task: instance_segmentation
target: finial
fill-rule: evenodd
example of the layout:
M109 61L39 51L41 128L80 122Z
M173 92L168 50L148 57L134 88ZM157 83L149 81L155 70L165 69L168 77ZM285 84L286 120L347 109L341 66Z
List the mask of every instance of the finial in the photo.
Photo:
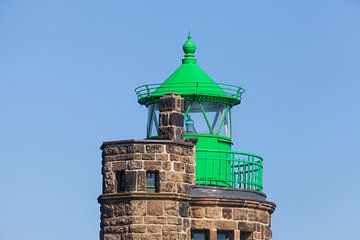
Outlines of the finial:
M185 54L185 58L183 59L183 63L196 63L196 59L194 58L194 54L196 50L196 46L194 42L193 43L192 38L189 30L188 33L187 39L183 46L183 50Z

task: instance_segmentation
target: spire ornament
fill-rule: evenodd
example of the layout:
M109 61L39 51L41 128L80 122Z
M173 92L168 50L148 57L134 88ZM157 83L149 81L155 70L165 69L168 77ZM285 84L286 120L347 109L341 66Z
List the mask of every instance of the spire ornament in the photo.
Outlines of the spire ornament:
M194 58L194 54L196 50L196 46L191 36L190 31L188 33L187 39L183 46L183 50L185 54L184 58L182 61L182 63L189 63L196 64L196 59Z

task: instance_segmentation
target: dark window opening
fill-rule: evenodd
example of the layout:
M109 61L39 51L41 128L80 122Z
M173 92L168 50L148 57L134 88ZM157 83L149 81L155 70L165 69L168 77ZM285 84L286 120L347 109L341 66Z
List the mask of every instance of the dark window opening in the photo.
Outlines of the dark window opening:
M126 188L126 184L125 171L120 171L116 172L117 188L117 192L124 192Z
M250 232L242 232L241 230L240 235L240 240L247 240L249 238L250 234Z
M208 235L208 231L204 230L192 230L191 233L191 240L207 240L209 239Z
M218 231L217 234L217 240L230 240L230 233L227 231Z
M158 172L154 171L147 171L146 174L146 187L147 191L151 191L158 192Z

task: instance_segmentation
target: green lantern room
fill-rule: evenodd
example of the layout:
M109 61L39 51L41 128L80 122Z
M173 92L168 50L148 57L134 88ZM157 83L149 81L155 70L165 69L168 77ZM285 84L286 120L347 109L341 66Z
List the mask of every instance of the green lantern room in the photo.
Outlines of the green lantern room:
M262 158L258 155L233 150L233 144L232 137L234 125L231 114L232 108L240 104L242 95L244 91L242 87L217 82L212 79L205 71L200 68L195 57L196 46L189 33L186 41L183 46L183 50L185 54L181 64L163 83L157 84L146 84L135 89L139 103L148 108L148 115L146 129L146 139L156 139L158 134L159 107L158 106L159 98L168 93L175 93L179 94L183 97L185 102L184 115L184 138L197 138L196 149L196 184L201 185L237 188L262 191Z

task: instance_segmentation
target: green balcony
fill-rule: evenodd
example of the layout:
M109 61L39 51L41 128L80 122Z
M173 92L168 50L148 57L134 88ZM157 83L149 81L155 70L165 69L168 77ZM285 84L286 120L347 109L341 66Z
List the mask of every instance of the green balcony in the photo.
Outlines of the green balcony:
M241 152L197 149L196 152L196 184L210 186L219 186L232 188L253 190L262 192L263 187L262 183L263 165L263 161L262 157L253 154Z

